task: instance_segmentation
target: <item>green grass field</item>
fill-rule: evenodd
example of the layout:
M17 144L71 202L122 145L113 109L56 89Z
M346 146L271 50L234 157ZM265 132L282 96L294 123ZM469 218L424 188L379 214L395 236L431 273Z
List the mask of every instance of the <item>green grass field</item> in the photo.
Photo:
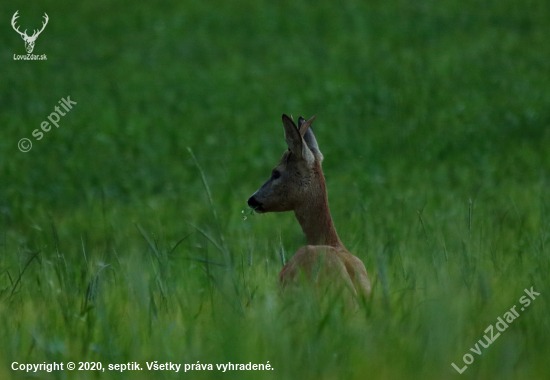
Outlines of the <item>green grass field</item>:
M550 368L550 257L550 2L538 0L354 1L301 1L120 2L17 1L0 4L0 320L0 378L89 379L494 379L548 379ZM291 301L280 296L277 281L283 254L287 261L305 240L293 213L250 215L245 200L264 182L286 148L280 114L309 117L316 114L315 131L321 149L333 219L345 247L364 261L373 285L372 299L351 310L335 299L319 305L306 297ZM62 362L141 363L142 371L66 371L29 373L12 370L13 362L28 364ZM9 24L18 9L20 30L39 28L45 11L50 21L36 41L33 54L47 54L47 61L16 61L12 56L25 54L24 42ZM476 343L514 304L519 315L490 346L474 354ZM32 134L66 96L78 103L39 141ZM217 371L216 363L271 364L268 371ZM146 362L183 364L179 372L146 370ZM530 287L541 294L522 312L520 299ZM25 154L17 148L20 138L30 138L33 149ZM470 354L474 360L461 375L450 364L464 367L463 355ZM184 364L213 365L213 370L184 371Z

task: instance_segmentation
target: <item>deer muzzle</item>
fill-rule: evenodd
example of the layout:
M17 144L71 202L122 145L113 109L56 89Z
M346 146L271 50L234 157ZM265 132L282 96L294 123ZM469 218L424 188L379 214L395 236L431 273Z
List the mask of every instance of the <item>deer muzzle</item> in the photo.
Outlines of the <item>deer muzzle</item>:
M249 207L253 208L256 212L261 213L265 212L264 211L262 207L262 205L255 197L255 195L252 195L248 200L247 204L248 202Z

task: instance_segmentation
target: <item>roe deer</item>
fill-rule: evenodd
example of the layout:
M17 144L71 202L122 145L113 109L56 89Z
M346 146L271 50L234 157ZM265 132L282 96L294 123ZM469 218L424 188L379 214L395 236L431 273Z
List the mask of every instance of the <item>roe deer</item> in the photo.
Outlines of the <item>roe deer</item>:
M282 118L288 150L284 153L278 165L273 169L271 178L248 199L248 205L259 213L293 211L305 234L308 245L300 248L280 272L279 280L283 287L288 284L297 282L302 271L309 281L330 283L331 287L338 283L350 289L353 294L366 296L370 294L371 288L365 267L361 260L347 251L337 235L329 209L325 179L321 165L323 159L311 126L316 116L307 121L300 116L297 128L292 118L283 114ZM332 276L328 282L326 276Z

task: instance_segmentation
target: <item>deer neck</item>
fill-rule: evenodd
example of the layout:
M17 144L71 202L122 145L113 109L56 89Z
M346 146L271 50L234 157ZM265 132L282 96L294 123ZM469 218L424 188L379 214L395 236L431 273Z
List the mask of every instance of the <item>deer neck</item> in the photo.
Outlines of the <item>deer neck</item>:
M317 178L315 178L311 196L305 202L295 209L295 215L302 228L307 240L307 245L326 245L336 247L343 247L335 229L330 212L328 201L325 178L320 167L316 171Z

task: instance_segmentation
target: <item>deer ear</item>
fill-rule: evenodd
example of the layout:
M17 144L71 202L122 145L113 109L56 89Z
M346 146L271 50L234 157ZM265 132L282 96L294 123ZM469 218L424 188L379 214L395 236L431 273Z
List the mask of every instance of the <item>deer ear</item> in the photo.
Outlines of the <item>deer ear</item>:
M291 118L284 114L282 116L282 120L285 132L285 140L287 144L289 149L300 159L302 155L302 139L296 126L294 122Z
M313 154L314 154L315 158L322 162L323 156L319 149L318 144L311 125L315 119L316 115L306 121L303 117L300 117L298 122L299 124L299 130L306 144Z
M288 146L292 153L299 159L304 159L306 162L311 163L314 161L314 157L312 153L303 139L299 131L294 122L291 118L284 114L283 114L282 118L283 124L285 131L285 140Z

